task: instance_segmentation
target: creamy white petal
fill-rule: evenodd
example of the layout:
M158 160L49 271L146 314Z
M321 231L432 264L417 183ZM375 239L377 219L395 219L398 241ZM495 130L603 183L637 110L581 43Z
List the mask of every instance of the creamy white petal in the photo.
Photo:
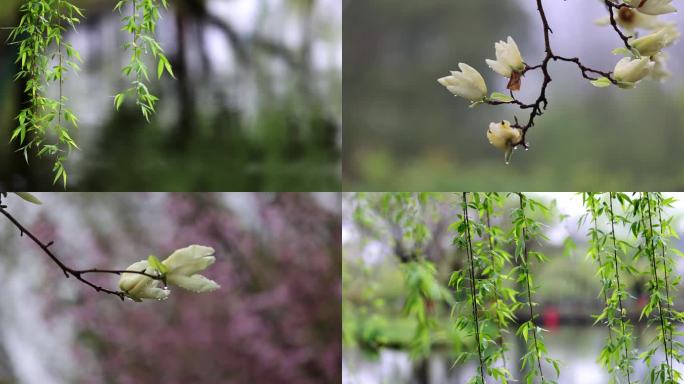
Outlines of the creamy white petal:
M628 57L624 57L616 64L613 75L616 80L623 83L628 83L629 87L645 77L650 73L654 65L647 56L639 59L632 59Z
M168 283L175 285L187 290L199 293L213 291L221 287L216 282L205 277L201 275L196 274L191 276L179 275L169 275L167 278Z
M170 291L167 289L158 288L156 283L154 285L146 288L142 291L136 297L140 299L149 299L164 300L168 298Z
M175 251L162 262L169 269L168 274L175 273L190 275L202 271L215 262L214 252L214 248L198 245L192 245Z
M452 71L450 76L442 77L437 80L440 84L444 86L453 94L467 99L473 101L479 101L485 98L487 94L487 88L484 79L478 71L468 65L460 62L458 65L462 72Z
M494 71L502 76L507 77L511 77L512 71L512 69L508 66L501 63L501 62L489 59L486 59L486 62L489 67Z
M472 67L467 64L463 63L459 63L458 65L462 72L464 76L466 76L469 82L476 88L481 92L479 93L486 95L487 89L485 81L481 74L476 70Z
M649 15L660 15L675 12L677 12L677 9L671 3L672 0L627 0L627 2L634 7L636 7L639 11Z
M665 47L674 43L679 36L679 32L674 27L663 27L655 32L639 38L631 40L630 44L635 48L644 56L654 56Z

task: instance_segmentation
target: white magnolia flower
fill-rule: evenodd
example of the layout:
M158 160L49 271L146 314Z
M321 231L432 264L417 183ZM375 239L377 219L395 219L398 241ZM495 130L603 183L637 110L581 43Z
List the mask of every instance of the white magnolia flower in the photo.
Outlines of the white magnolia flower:
M159 300L166 299L169 295L169 290L160 288L159 289L160 281L141 274L131 273L122 273L119 282L119 288L134 300L139 301L142 299L155 299ZM146 260L142 260L130 265L126 270L133 271L144 272L150 274L156 273L154 269L150 268Z
M621 7L617 13L615 18L618 25L630 33L632 33L637 29L654 30L662 27L666 24L656 16L648 15L638 11L636 9L627 7ZM610 26L610 17L605 17L595 21L596 25L606 26Z
M667 67L667 63L666 63L668 56L666 53L661 52L653 56L653 61L654 65L651 74L651 78L659 81L663 80L671 75Z
M648 57L644 57L637 59L632 59L629 57L624 57L616 64L613 75L615 79L620 83L619 86L623 88L633 88L638 81L649 75L655 65Z
M676 27L672 24L668 24L655 32L645 36L630 41L631 46L638 50L641 55L646 56L654 56L664 48L671 45L679 38L680 34Z
M514 128L512 128L509 121L504 120L498 123L492 122L489 126L487 133L487 137L490 143L495 147L505 152L505 160L507 164L510 160L514 145L520 143L522 136L521 130Z
M487 95L487 89L485 81L481 74L476 70L470 66L464 63L459 63L458 65L462 72L455 71L451 71L451 75L438 79L439 83L447 88L454 95L462 97L471 101L479 101L484 99Z
M495 43L496 56L496 60L487 59L486 62L490 68L502 76L510 78L513 72L520 72L524 70L525 66L518 47L513 38L509 36L507 42L501 41Z
M185 248L179 249L174 252L161 263L169 269L166 273L166 282L194 292L206 292L215 290L221 287L217 283L197 273L202 271L215 262L214 249L210 247L196 245L192 245Z
M625 0L628 4L642 12L649 15L658 15L676 12L677 10L674 6L670 4L673 0Z

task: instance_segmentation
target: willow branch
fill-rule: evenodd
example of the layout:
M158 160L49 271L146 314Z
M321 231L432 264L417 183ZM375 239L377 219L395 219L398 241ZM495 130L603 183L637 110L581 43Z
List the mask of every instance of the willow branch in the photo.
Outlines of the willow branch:
M479 323L477 309L476 282L474 268L474 259L471 240L469 216L468 217L467 193L463 191L463 212L466 230L467 242L467 252L470 266L469 270L470 274L473 318L474 318L476 335L476 341L478 348L478 354L480 366L480 373L483 384L485 383L485 369L481 347L480 333L479 330Z
M528 252L526 241L527 234L526 233L526 224L524 221L522 228L523 256L523 260L527 276L526 277L526 285L528 304L530 316L530 321L534 322L534 318L532 298L529 275ZM538 344L536 325L533 330L534 343L536 352L538 369L542 383L545 382L541 365L541 355ZM524 198L522 193L518 193L521 212L523 216L525 220L524 207L523 202Z
M601 277L605 282L607 278L603 268L604 264L601 255L601 246L598 240L598 227L597 220L598 220L594 197L593 195L589 195L590 202L592 215L594 226L594 235L596 239L597 243L596 245L597 259L601 273ZM607 295L607 290L604 282L603 292L604 300L608 306L609 302ZM612 327L608 327L609 333L609 338L612 344L613 340Z
M50 249L54 242L52 241L46 243L40 239L23 225L6 210L7 206L0 203L0 211L19 231L21 236L26 235L62 270L66 278L73 276L79 281L91 287L96 291L117 296L123 301L127 293L121 291L117 291L105 288L87 279L84 275L91 274L108 274L121 275L125 273L142 275L155 280L162 280L161 276L147 273L143 271L104 269L93 268L89 269L75 269L68 266Z
M664 279L666 298L666 307L668 318L671 322L672 307L670 301L669 283L668 272L668 266L666 256L665 244L662 238L663 225L662 216L663 207L662 206L662 201L661 197L658 197L659 206L658 207L658 217L661 234L661 242L660 242L662 254L662 259L664 274ZM670 363L672 367L673 361L673 331L671 326L668 330L669 335L670 351Z
M649 195L642 193L642 198L645 198L647 202L648 215L649 235L646 240L650 243L647 246L647 251L650 251L649 257L650 256L655 292L659 294L660 292L657 270L657 266L655 258L655 245L653 231L651 204ZM659 318L661 325L661 333L663 340L663 344L665 351L666 363L668 367L668 372L672 381L673 375L671 361L668 356L672 357L668 347L665 323L660 295L658 296L657 305Z
M489 207L486 207L485 211L487 231L488 245L489 250L490 254L490 264L494 266L494 258L493 254L494 250L494 242L490 218ZM503 335L503 328L501 323L498 319L496 323L498 335L498 342L503 350L501 356L502 356L503 366L506 370L507 366L505 354L505 343ZM500 299L500 293L496 284L495 283L494 289L494 293L497 299Z
M615 274L618 295L618 302L620 310L621 327L622 337L625 337L625 321L626 313L625 313L622 301L622 294L620 282L618 261L615 228L615 220L613 208L613 194L612 191L609 195L609 202L611 226L611 234L613 245L613 254ZM629 360L629 351L626 343L623 343L624 347L625 359ZM626 371L628 383L631 383L630 372L630 367L626 367L625 371Z

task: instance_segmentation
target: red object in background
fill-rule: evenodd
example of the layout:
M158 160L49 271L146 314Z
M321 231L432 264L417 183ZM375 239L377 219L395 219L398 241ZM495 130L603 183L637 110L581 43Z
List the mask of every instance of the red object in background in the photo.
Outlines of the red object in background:
M560 314L555 306L548 306L543 312L541 316L543 327L549 330L554 330L558 328L560 324Z
M637 307L639 314L643 308L648 304L649 299L647 295L640 295L638 299L637 300Z

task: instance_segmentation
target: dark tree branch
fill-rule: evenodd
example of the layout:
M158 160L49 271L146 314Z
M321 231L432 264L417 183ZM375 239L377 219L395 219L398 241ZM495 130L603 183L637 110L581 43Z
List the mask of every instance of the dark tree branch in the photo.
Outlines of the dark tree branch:
M631 46L628 40L633 36L626 36L619 27L615 16L614 11L618 11L618 14L622 8L632 8L629 4L623 3L618 4L614 3L610 0L603 0L608 10L610 18L610 23L615 31L619 36L626 48L631 50Z
M67 279L72 275L78 280L91 287L98 292L105 293L118 296L122 301L126 297L126 293L122 291L116 291L105 288L94 283L83 276L87 274L111 274L120 275L126 273L143 275L155 280L163 280L162 276L150 274L143 271L116 270L92 268L90 269L75 269L70 267L65 264L54 254L50 248L55 243L52 241L46 243L41 240L24 226L6 210L7 206L2 204L0 200L0 212L20 231L20 236L27 235L62 271Z
M514 97L512 93L513 100L508 102L494 101L488 101L487 104L494 105L509 104L516 105L521 109L532 109L526 124L522 124L518 121L517 116L514 116L515 123L510 126L514 128L520 129L522 133L520 141L513 144L514 147L521 146L528 149L528 144L526 140L527 131L534 126L536 118L544 113L548 105L548 101L546 93L548 87L552 80L549 70L549 63L552 61L563 61L575 64L581 72L583 78L590 80L597 80L597 76L601 76L610 80L614 84L618 84L610 72L593 69L581 63L580 59L576 57L570 58L554 54L550 41L550 35L553 31L550 26L543 5L542 0L536 0L537 8L543 27L545 51L545 56L540 64L531 66L526 65L525 69L520 74L524 76L528 71L541 70L543 78L539 94L534 103L526 103L521 101ZM615 4L607 0L603 0L607 3L611 14L611 23L621 35L623 37L622 33L617 26L613 13L613 8L617 9L629 6L625 4Z

